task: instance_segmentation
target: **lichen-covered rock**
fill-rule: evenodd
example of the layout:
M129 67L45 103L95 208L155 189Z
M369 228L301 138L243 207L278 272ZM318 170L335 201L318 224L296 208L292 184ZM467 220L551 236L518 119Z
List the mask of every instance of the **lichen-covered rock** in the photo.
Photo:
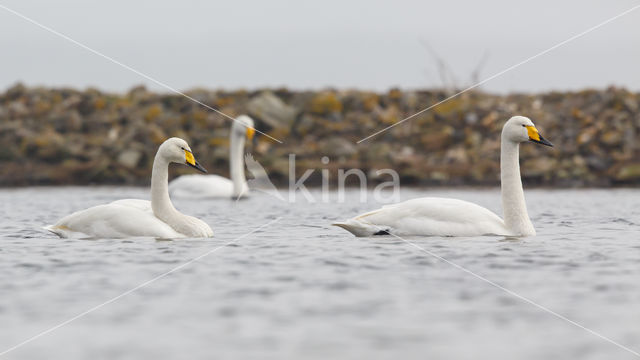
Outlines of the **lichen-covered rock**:
M309 110L313 113L317 114L324 115L341 112L343 109L343 105L334 92L322 92L313 97L311 101Z
M634 163L632 164L624 165L617 171L615 175L615 179L619 181L640 181L640 163Z

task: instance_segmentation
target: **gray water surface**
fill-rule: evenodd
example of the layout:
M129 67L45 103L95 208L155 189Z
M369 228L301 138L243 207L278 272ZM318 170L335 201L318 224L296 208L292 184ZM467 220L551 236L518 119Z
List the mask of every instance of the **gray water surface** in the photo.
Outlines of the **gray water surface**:
M176 207L211 224L216 238L171 240L60 239L40 228L74 211L121 198L147 198L147 189L102 187L0 189L0 353L221 245L236 241L136 291L119 298L4 355L8 359L328 359L578 359L634 359L635 355L394 237L357 238L330 223L379 206L373 202L358 203L358 192L350 192L345 203L287 203L259 194L247 200L175 200ZM640 350L640 190L537 190L526 190L529 211L539 235L518 240L499 237L450 238L414 237L406 239L421 247L635 351ZM402 199L424 196L448 196L473 201L500 213L499 190L403 190ZM277 218L282 219L249 235L243 235Z

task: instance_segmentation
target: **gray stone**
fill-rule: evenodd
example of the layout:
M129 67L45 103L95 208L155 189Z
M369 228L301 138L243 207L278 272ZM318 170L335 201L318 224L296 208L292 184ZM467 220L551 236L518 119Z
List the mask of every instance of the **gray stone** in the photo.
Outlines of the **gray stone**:
M356 147L353 142L343 138L334 137L328 139L322 148L323 148L324 152L325 153L321 155L338 156L347 156L355 154L357 151Z
M247 109L250 115L255 117L263 121L270 126L274 128L289 128L295 119L296 111L293 107L287 105L279 98L270 91L265 91L250 100L247 105Z
M135 168L138 164L142 156L142 154L140 151L132 149L127 149L120 153L117 160L119 164L129 168Z

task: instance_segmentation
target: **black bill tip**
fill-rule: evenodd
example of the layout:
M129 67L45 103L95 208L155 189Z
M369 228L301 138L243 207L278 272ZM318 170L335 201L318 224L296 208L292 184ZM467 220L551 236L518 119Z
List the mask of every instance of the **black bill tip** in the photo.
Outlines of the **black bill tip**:
M205 173L209 172L196 161L194 165L187 163L187 165L188 165L204 173Z
M530 141L544 145L552 147L554 146L553 144L541 136L539 136L539 140L530 139Z

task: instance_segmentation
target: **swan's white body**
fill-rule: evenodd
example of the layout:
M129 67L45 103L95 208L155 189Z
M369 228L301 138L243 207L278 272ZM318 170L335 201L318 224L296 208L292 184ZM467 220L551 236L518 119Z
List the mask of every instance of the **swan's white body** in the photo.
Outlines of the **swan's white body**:
M54 225L46 228L64 238L71 237L75 235L86 235L98 238L154 237L161 238L180 238L186 236L179 233L166 223L162 221L153 214L150 201L133 199L123 199L108 204L96 206L76 212L63 218Z
M169 187L170 195L182 198L198 198L202 197L215 198L225 197L229 198L248 195L248 187L245 183L241 185L238 192L234 191L235 187L233 181L222 176L216 175L209 175L192 174L188 175L183 175L170 182Z
M358 236L365 236L391 234L402 236L421 235L444 236L469 236L495 234L507 234L508 232L502 219L491 211L478 205L457 199L426 197L384 206L380 209L369 212L335 225L342 227Z
M399 236L423 235L430 236L469 236L492 235L517 236L532 236L536 234L528 215L521 181L519 163L519 143L529 140L551 146L551 144L539 135L532 122L526 117L516 116L507 121L501 134L501 179L504 220L489 210L473 203L455 199L441 198L419 198L387 206L334 225L344 228L357 236L365 236L391 234Z
M76 235L83 235L92 237L105 238L150 237L163 238L208 237L213 236L213 230L204 222L196 218L182 214L173 207L168 194L168 166L170 162L185 162L185 154L191 150L183 139L171 138L161 145L154 160L151 184L151 201L135 199L125 199L79 211L65 217L53 225L45 228L61 237L72 237ZM188 156L186 160L190 165L203 170L195 161L191 154L190 162Z
M231 179L226 178L218 175L201 175L197 174L181 176L173 180L169 185L169 190L172 196L186 198L199 197L207 197L211 198L220 197L235 198L248 196L249 190L244 171L243 154L245 143L245 136L249 138L253 136L254 126L253 120L245 115L241 115L233 122L230 134L230 171Z

